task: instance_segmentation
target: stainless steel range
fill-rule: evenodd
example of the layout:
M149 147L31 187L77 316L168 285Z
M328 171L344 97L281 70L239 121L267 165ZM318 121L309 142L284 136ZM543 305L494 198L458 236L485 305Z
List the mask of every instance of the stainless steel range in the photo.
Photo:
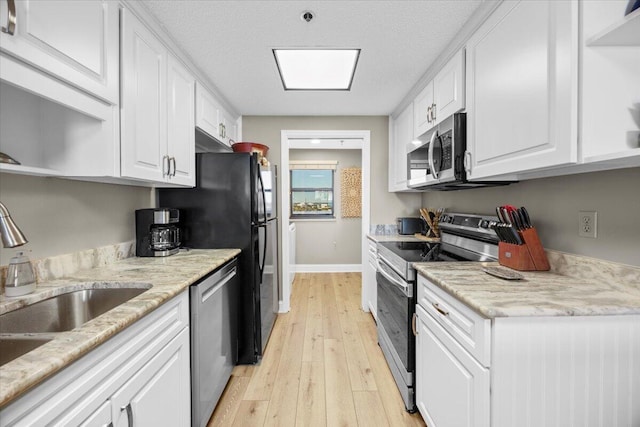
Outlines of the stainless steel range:
M498 239L492 227L498 222L498 217L469 214L452 213L443 215L440 222L441 236L441 243L417 242L381 242L377 243L378 257L377 281L378 340L404 401L407 411L415 413L415 338L412 332L412 319L415 311L416 297L416 271L411 264L415 262L461 261L496 261L498 257Z

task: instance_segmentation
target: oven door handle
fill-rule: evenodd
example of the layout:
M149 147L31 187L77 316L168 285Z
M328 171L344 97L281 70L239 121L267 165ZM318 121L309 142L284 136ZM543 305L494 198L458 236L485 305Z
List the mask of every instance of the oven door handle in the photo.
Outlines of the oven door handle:
M393 284L397 286L405 295L410 296L409 292L409 288L408 284L404 283L390 275L386 269L387 267L377 259L378 272L389 281Z

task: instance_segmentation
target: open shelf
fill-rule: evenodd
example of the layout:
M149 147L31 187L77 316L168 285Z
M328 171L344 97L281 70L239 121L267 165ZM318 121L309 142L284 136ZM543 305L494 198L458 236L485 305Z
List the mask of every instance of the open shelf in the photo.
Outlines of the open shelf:
M587 46L640 46L640 9L638 9L626 16L618 22L608 27L594 35L587 40Z

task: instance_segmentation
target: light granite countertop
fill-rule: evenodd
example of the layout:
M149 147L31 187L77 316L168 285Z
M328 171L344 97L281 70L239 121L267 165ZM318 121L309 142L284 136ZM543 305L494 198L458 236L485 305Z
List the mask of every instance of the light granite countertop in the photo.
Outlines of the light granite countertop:
M367 236L370 241L376 242L418 242L423 240L419 239L412 235L404 235L396 234L384 235L368 234Z
M575 316L640 314L640 288L633 286L640 274L635 278L625 277L628 283L611 275L608 279L596 278L592 274L589 278L572 276L555 272L519 272L524 276L524 280L505 280L490 275L481 270L485 266L498 266L497 262L480 263L476 262L441 262L437 263L413 263L420 274L486 318L536 316ZM638 274L640 270L627 269Z
M127 258L102 267L81 270L67 277L38 284L35 293L17 298L0 297L0 314L72 290L111 287L150 287L147 291L73 330L60 333L51 341L0 367L0 407L4 405L82 356L186 289L190 285L241 253L239 249L213 249L211 250L193 250L162 258Z

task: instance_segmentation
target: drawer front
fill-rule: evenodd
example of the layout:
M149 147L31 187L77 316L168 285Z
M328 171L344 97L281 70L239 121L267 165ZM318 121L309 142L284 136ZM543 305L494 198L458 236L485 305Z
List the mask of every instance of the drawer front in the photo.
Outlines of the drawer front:
M462 346L485 367L490 367L491 320L484 318L425 278L419 275L418 280L418 304L426 311Z

